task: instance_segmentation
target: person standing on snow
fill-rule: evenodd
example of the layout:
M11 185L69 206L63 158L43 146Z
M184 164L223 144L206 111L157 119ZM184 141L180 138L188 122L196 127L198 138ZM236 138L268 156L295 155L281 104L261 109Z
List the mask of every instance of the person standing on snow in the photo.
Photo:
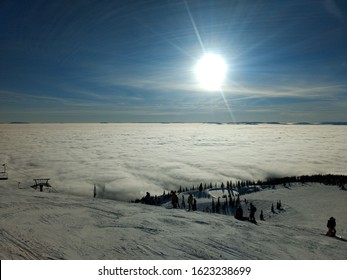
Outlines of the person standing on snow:
M250 222L255 223L256 223L255 217L255 213L257 209L256 208L252 203L250 203L250 207L249 209L250 213L249 218Z
M331 217L330 218L327 223L328 231L326 234L328 236L335 237L336 235L336 231L335 226L336 228L336 222L335 218Z
M238 206L235 213L235 218L239 220L243 220L243 211L241 206Z
M177 193L172 191L171 193L172 197L172 204L173 208L178 208L179 206L178 196L175 194Z
M195 198L193 199L192 210L195 211L197 210L197 202Z
M188 201L189 211L192 210L193 198L192 194L190 194L188 198Z

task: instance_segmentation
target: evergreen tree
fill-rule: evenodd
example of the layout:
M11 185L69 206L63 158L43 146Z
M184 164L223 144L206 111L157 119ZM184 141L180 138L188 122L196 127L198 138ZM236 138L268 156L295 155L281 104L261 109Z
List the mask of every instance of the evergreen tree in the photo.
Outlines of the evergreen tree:
M218 196L218 200L216 206L216 213L220 213L221 206L220 199Z
M262 220L263 222L264 218L263 211L262 209L260 215L260 220Z
M228 210L228 199L226 195L225 197L224 208L225 214L227 214Z
M233 199L230 193L229 195L229 206L230 208L234 208L234 204Z

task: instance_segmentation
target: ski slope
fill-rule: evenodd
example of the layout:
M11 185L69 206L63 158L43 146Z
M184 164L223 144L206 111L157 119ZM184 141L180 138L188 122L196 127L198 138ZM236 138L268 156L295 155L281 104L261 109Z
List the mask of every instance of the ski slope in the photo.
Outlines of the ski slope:
M154 206L103 199L73 195L66 193L41 192L30 188L20 189L2 180L0 187L0 255L1 260L22 259L66 259L70 260L127 259L169 260L174 259L194 259L283 260L302 260L306 259L341 260L347 259L347 241L325 236L327 219L333 215L337 221L337 234L347 238L347 192L336 187L317 184L293 184L287 188L280 186L241 196L244 213L248 214L244 199L254 203L257 208L257 225L244 221L238 221L233 216L210 213L200 211L215 197L222 196L221 190L215 190L210 193L210 198L197 198L198 211L193 212L182 209L170 209L170 205ZM277 200L281 200L283 209L271 214L271 203L276 207ZM264 211L265 221L259 221L260 210Z

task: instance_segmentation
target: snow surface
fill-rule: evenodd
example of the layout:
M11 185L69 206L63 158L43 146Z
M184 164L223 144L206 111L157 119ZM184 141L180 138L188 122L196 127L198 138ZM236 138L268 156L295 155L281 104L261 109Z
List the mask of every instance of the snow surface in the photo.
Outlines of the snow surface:
M80 259L84 260L111 259L146 259L150 260L163 259L259 259L263 260L272 259L284 260L323 259L347 259L347 242L343 240L324 236L326 229L326 220L333 215L337 221L337 234L347 238L347 191L341 190L337 187L318 184L293 184L287 188L280 186L241 196L241 201L246 214L247 207L244 203L244 198L254 203L259 211L255 214L259 224L236 220L233 216L209 213L201 211L206 205L206 198L197 199L199 211L192 212L181 209L170 209L170 205L162 206L152 206L98 198L96 199L64 193L42 192L29 188L20 189L5 181L0 181L0 259ZM276 205L277 200L281 200L283 209L271 215L271 204ZM222 197L222 191L213 190L210 195ZM260 210L264 211L265 221L259 221Z

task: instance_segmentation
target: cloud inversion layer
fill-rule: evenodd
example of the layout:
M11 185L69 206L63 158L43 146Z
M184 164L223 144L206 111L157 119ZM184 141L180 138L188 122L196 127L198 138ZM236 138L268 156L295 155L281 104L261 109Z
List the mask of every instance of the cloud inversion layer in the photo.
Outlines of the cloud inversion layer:
M93 184L97 184L101 188L105 187L108 194L118 199L128 199L137 198L149 191L154 194L161 194L163 190L178 189L180 185L185 188L202 183L219 183L228 180L248 179L252 180L263 179L269 176L285 176L324 173L346 174L347 150L345 143L347 132L346 126L296 125L225 125L203 124L30 124L28 125L0 125L0 164L7 163L11 185L19 181L23 185L31 185L33 178L51 178L51 183L56 189L63 191L91 195Z

